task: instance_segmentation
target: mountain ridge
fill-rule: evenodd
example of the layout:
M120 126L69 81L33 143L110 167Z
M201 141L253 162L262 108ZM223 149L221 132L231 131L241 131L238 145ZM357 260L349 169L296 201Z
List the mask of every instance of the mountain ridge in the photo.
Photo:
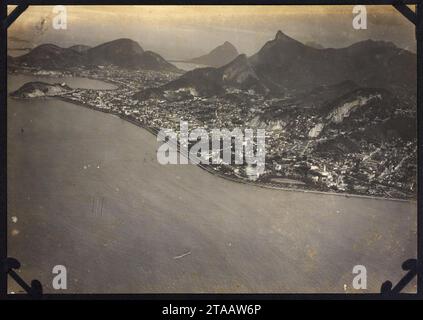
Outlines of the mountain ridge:
M43 44L36 47L29 52L21 56L15 57L13 61L15 65L23 65L47 69L62 69L80 67L95 67L101 65L113 65L130 69L140 69L179 72L180 70L175 66L168 62L158 54L151 51L145 51L136 41L126 38L120 38L92 47L77 45L65 48L52 44Z
M188 86L194 89L201 95L214 95L223 93L227 88L260 89L259 91L282 95L290 91L300 91L309 90L315 87L333 85L345 81L352 81L364 87L375 87L405 90L415 93L416 87L416 55L406 50L396 47L393 43L381 41L365 40L340 49L329 48L319 49L308 46L290 37L279 30L273 39L265 43L259 51L250 57L239 55L235 60L242 56L234 68L232 62L218 68L202 68L191 71L163 87L163 89L180 89ZM238 79L230 82L229 79Z

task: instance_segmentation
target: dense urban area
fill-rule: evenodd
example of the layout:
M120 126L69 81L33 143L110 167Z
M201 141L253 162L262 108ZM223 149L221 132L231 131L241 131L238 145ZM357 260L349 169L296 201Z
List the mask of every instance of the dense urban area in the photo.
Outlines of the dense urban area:
M345 142L328 148L326 143L349 138L356 131L365 131L364 124L373 121L372 126L383 123L384 119L369 119L364 116L354 119L354 126L337 126L335 121L331 124L321 122L322 117L308 108L296 110L295 97L289 94L275 98L251 90L229 89L224 95L207 97L199 96L192 90L167 90L161 97L155 96L139 100L133 93L148 89L159 87L179 77L181 73L164 71L127 70L112 66L101 66L93 69L76 68L66 71L47 71L31 68L22 68L9 71L19 73L29 73L36 76L76 76L102 80L116 85L116 89L99 90L68 88L57 93L55 97L97 110L118 115L156 134L160 128L168 128L178 132L181 119L188 122L190 128L225 128L231 130L235 128L264 128L266 132L266 164L264 173L252 179L248 173L249 165L221 164L201 166L206 170L237 181L270 187L345 193L392 198L413 198L416 190L416 139L406 141L397 135L381 140L360 139L359 144L345 149ZM382 100L379 94L363 97L354 103L359 103ZM396 113L413 113L405 107L405 111L397 108ZM66 84L60 84L64 89ZM277 116L284 113L284 117Z

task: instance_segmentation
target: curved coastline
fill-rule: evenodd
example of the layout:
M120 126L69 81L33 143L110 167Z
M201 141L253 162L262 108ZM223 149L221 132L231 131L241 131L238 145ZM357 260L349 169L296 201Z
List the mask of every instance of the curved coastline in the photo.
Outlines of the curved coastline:
M197 164L198 167L209 173L232 182L238 183L269 189L293 192L298 192L318 194L329 195L342 196L347 198L352 197L368 199L379 200L385 200L401 202L408 202L415 203L418 201L412 198L408 199L380 197L365 195L347 193L335 192L327 192L309 189L294 188L284 187L273 184L260 183L234 177L227 176L220 173L213 169L211 165ZM96 111L98 111L116 116L123 120L128 122L134 125L147 131L151 134L156 137L158 132L155 128L141 125L140 123L136 121L117 113L106 110L102 110L64 97L57 96L54 97L66 102L81 106ZM180 152L178 147L178 153Z
M363 262L375 279L369 283L368 292L379 292L380 284L387 279L398 279L401 275L400 264L415 253L416 204L408 202L398 202L279 191L252 185L242 185L205 173L195 166L161 165L156 160L157 142L150 127L142 130L113 114L109 115L54 99L17 100L10 98L8 139L10 143L8 184L9 218L18 215L20 235L10 237L10 252L26 261L21 275L26 278L38 277L43 283L51 280L44 267L59 261L71 269L73 278L89 280L71 283L70 292L81 293L103 292L144 293L163 292L174 293L186 291L195 292L276 292L291 293L300 291L345 292L343 285L351 276L351 265ZM126 262L122 272L106 267L118 260ZM85 277L91 270L98 270L95 277ZM174 258L190 251L192 255L179 259ZM93 206L99 200L100 207Z
M254 181L250 181L232 176L225 175L213 169L212 165L197 164L197 166L209 173L232 182L239 183L262 188L285 191L296 192L341 196L347 198L352 197L368 199L383 200L402 202L407 202L416 203L417 201L414 197L406 198L398 198L374 196L359 194L340 192L328 192L310 189L285 187L272 183L263 183ZM116 116L123 120L128 122L151 133L153 136L157 136L158 130L152 127L144 126L138 122L123 115L112 111L96 108L81 102L61 96L54 96L53 98L59 99L63 101L97 111L98 111ZM76 77L99 81L113 85L117 88L109 89L102 89L105 90L116 90L121 84L108 79L104 79L85 76L78 76ZM22 75L28 75L28 73L23 72ZM75 75L71 75L71 77L75 77ZM178 147L178 154L180 151Z

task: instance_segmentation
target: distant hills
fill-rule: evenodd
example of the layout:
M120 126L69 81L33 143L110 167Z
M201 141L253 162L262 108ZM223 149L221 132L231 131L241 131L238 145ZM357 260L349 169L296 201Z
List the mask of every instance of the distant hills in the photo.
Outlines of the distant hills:
M63 69L73 67L81 66L85 64L85 59L84 55L78 52L71 49L65 48L60 47L52 44L43 44L36 47L26 54L22 55L23 56L14 57L13 62L18 65L23 65L33 67L38 67L48 69Z
M226 41L221 45L217 47L207 54L190 60L188 62L196 64L200 64L213 67L220 67L225 65L235 59L239 54L235 46L230 43L231 42Z
M141 100L151 98L170 99L174 100L192 98L196 96L220 96L225 99L230 97L238 100L234 107L255 101L254 92L266 95L272 101L263 113L258 114L248 123L252 127L260 127L270 131L276 128L282 129L288 134L300 134L301 138L313 142L310 146L315 153L344 156L346 153L358 151L362 142L378 144L398 138L409 141L415 138L416 130L415 116L416 98L416 55L389 42L366 40L341 49L326 48L315 48L304 44L278 31L276 36L251 57L242 54L227 64L218 68L209 67L196 69L186 73L175 80L157 88L151 88L137 93L134 97Z
M151 51L144 51L142 47L136 42L130 39L118 39L113 41L107 42L91 48L91 47L80 45L73 46L69 48L64 48L51 44L45 44L38 46L26 54L13 59L14 64L47 69L63 69L75 67L93 67L103 65L113 65L125 68L164 71L180 71L175 66L168 62L158 54Z
M214 68L210 67L195 69L186 73L179 78L159 88L152 88L140 93L139 97L147 97L168 90L191 89L195 95L204 96L220 95L225 93L225 88L229 87L243 89L248 89L253 88L259 91L263 92L267 89L262 84L260 80L251 66L248 59L245 54L241 54L234 60L225 66L218 68Z
M332 85L349 79L364 87L376 87L409 86L416 83L416 55L408 51L398 48L390 42L376 41L369 40L356 43L348 47L339 49L318 49L307 46L296 40L291 38L280 31L278 31L274 39L266 43L259 51L249 59L257 75L270 90L297 89L306 89L321 85Z
M206 68L198 69L188 72L172 82L162 87L161 90L176 90L186 88L199 94L209 96L224 93L226 89L231 88L252 89L273 94L282 95L287 92L309 90L315 87L333 85L346 81L352 81L363 87L392 88L416 91L416 55L406 50L401 49L389 42L368 40L356 43L346 48L335 49L331 48L323 49L318 49L306 45L278 31L274 39L268 42L255 54L248 58L244 55L239 56L228 64L218 68Z

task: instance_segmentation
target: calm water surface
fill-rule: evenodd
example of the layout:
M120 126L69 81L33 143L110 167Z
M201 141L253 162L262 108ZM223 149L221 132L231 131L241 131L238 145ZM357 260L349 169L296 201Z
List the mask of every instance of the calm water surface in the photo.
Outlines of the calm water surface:
M66 265L68 272L68 292L87 293L212 292L357 292L351 287L353 266L360 264L366 266L368 274L368 292L378 292L383 281L389 280L395 283L404 275L401 265L404 260L416 257L416 203L380 200L265 189L231 182L207 173L193 165L179 165L161 166L156 160L157 139L149 133L114 116L53 99L8 100L8 254L21 262L21 275L25 280L38 279L43 283L45 292L52 292L53 266ZM20 76L9 78L9 89L15 88L28 79ZM71 86L86 86L89 80L72 78ZM11 281L8 290L19 293L19 288ZM107 84L90 80L88 85L102 87Z

